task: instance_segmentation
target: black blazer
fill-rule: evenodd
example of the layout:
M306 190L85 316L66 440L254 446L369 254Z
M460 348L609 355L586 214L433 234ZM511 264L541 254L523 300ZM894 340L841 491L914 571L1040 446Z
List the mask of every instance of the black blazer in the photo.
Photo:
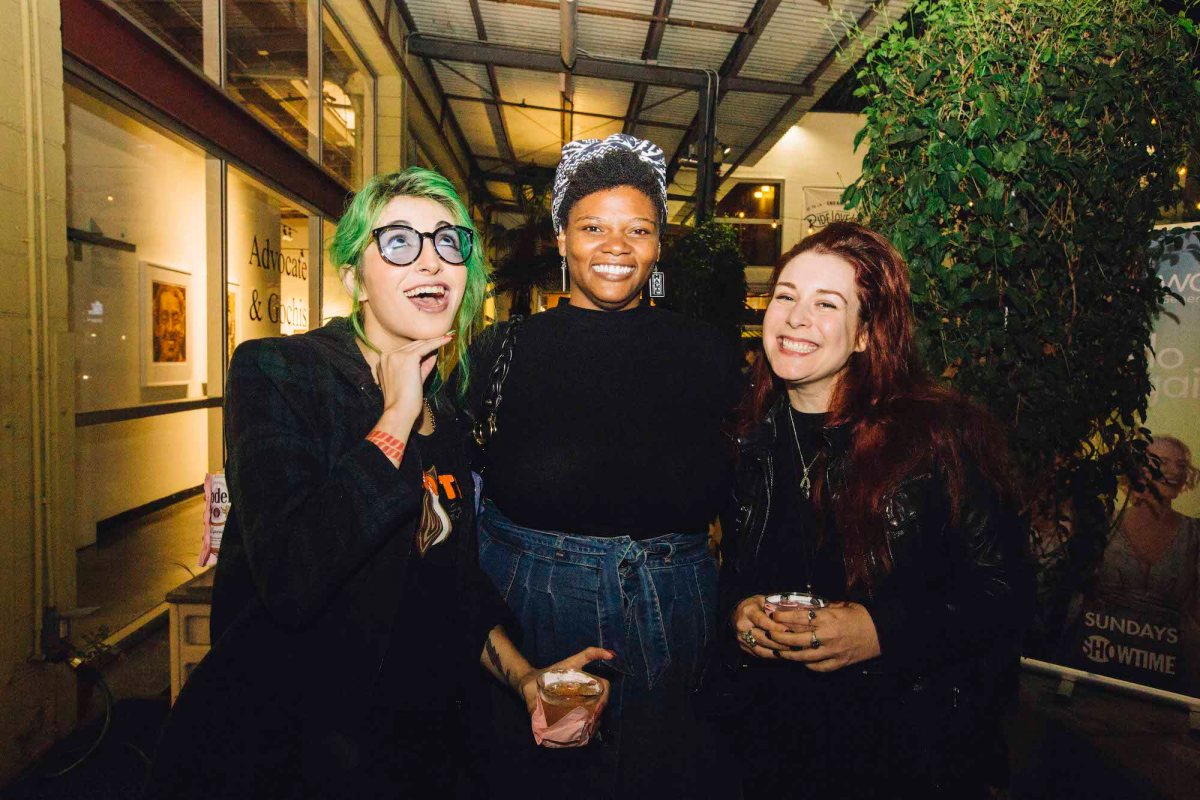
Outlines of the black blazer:
M369 706L404 592L406 570L423 497L418 440L411 439L399 470L365 437L382 413L382 395L358 349L349 322L337 318L320 329L298 336L247 341L236 350L230 366L225 419L231 509L216 570L211 629L213 649L190 677L173 709L146 793L154 797L329 796L363 790L352 781L364 749L362 719ZM453 620L463 630L461 656L434 680L455 680L480 673L478 662L488 630L498 624L515 633L512 615L478 565L472 487L461 487L472 494L464 519L456 523L459 571L456 579L465 615ZM439 416L439 426L456 424Z

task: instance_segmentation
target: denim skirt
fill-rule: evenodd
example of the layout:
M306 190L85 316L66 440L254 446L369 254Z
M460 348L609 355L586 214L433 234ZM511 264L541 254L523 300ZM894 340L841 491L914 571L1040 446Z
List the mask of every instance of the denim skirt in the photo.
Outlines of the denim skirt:
M505 517L493 504L484 502L479 521L480 564L508 603L522 627L521 651L536 666L546 666L595 644L615 652L616 659L587 668L611 681L610 701L601 721L599 741L575 752L553 751L531 752L517 770L554 771L555 766L568 766L572 780L578 781L582 770L596 796L648 797L666 789L676 796L710 797L716 737L694 713L691 693L700 672L704 650L715 633L717 565L707 546L707 533L677 533L639 541L628 537L593 537L521 527ZM531 742L526 714L524 737Z

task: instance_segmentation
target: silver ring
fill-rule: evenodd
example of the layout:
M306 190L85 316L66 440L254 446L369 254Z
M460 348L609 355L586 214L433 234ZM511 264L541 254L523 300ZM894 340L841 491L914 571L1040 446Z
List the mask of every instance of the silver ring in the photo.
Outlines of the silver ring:
M807 613L808 613L808 618L810 622L814 621L816 618L816 611L810 608Z
M757 640L753 633L752 629L747 629L739 634L739 636L744 643L752 648L758 645Z
M818 649L821 645L821 641L817 636L814 629L814 631L812 631L811 646L812 649Z

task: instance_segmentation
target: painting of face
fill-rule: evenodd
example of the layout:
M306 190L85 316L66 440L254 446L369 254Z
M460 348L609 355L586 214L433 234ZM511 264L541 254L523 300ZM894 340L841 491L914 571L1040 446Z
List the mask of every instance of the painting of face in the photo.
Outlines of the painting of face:
M566 259L571 279L570 305L594 310L619 311L635 307L639 304L641 292L659 255L658 213L653 201L639 190L626 185L590 194L577 201L570 211L567 223L558 236L559 253Z
M779 276L764 316L763 329L764 351L774 373L786 384L793 406L805 412L821 413L826 411L838 377L845 369L853 353L863 351L867 342L859 324L859 306L854 267L838 256L810 251L800 254L785 266Z
M187 361L186 298L186 287L157 281L152 282L153 349L153 361L160 363L182 363Z
M463 264L449 264L439 256L433 242L423 237L418 258L406 266L396 266L382 258L376 241L372 240L362 255L360 297L362 301L364 334L384 352L395 349L415 340L441 336L453 328L455 315L462 301L466 285L467 267ZM388 225L405 225L421 233L431 233L456 224L450 210L434 200L409 196L396 196L385 205L373 227L378 228Z

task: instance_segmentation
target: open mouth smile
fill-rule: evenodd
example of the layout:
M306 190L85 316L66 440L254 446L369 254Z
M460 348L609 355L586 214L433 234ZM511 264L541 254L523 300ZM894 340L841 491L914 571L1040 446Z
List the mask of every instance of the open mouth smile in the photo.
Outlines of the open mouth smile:
M409 299L418 310L427 313L439 313L448 309L450 296L449 287L444 284L423 284L408 288L404 292L404 296Z
M807 355L814 352L818 349L818 345L810 341L793 339L786 337L779 337L778 342L780 350L785 353L800 355Z
M620 280L628 277L633 274L636 268L632 265L612 264L592 264L591 269L607 279Z

